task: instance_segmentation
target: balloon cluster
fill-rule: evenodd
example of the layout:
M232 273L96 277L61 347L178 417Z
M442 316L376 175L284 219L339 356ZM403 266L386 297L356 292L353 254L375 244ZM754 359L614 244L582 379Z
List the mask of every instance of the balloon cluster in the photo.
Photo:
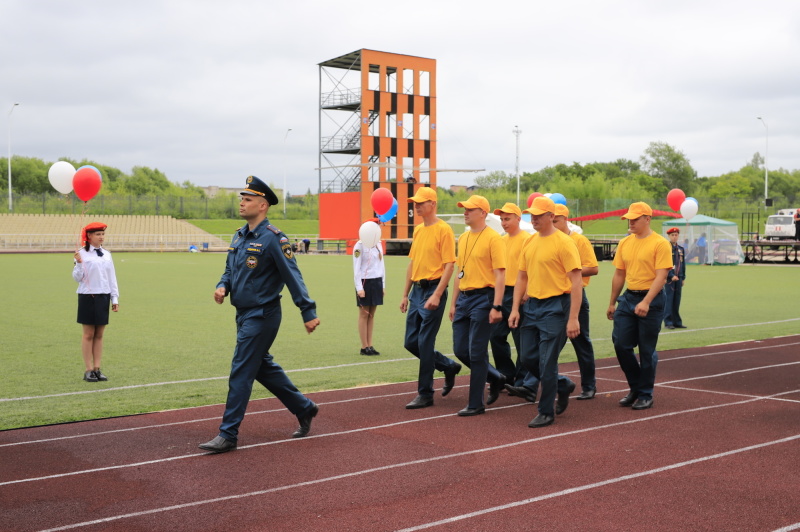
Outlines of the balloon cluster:
M672 210L680 212L684 219L688 221L698 214L699 207L699 203L694 197L686 197L685 193L681 190L676 188L669 191L667 195L667 202Z
M93 198L99 191L102 185L102 176L100 172L96 167L89 165L82 166L76 170L71 164L65 161L58 161L51 166L48 172L48 177L51 184L56 190L62 194L68 194L74 190L76 195L83 201L87 202Z
M563 194L559 193L543 193L535 192L530 194L527 200L527 206L530 207L536 197L544 196L550 198L555 204L559 204L567 206L567 199Z
M371 204L380 222L384 223L389 221L396 216L398 209L398 202L387 188L378 188L372 193L371 200Z

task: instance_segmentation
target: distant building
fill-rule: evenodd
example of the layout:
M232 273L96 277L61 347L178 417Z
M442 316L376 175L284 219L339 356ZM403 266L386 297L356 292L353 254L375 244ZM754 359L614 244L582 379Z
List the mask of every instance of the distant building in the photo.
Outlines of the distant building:
M450 185L449 190L453 193L473 192L480 188L475 185Z

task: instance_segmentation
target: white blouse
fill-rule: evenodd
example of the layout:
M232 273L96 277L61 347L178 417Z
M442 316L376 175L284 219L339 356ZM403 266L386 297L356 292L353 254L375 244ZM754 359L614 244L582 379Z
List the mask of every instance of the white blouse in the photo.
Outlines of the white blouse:
M103 256L98 256L95 247L91 246L88 252L83 247L79 251L82 262L76 262L72 274L74 280L79 283L77 294L111 294L111 304L118 304L119 293L113 261L110 252L101 248Z
M354 283L357 292L363 290L363 280L368 279L381 278L384 290L386 276L382 250L381 252L380 244L371 248L365 248L360 240L355 245L353 250Z

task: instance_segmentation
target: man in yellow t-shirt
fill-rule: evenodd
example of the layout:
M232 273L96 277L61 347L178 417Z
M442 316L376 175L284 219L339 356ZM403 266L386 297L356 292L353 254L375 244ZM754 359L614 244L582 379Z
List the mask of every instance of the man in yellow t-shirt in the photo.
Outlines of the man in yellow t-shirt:
M658 360L656 347L665 308L665 295L663 290L668 272L673 267L671 245L667 240L649 227L653 211L645 202L637 202L630 205L627 213L620 218L628 220L630 234L619 242L613 262L616 269L612 281L611 298L607 313L608 320L613 320L612 340L620 366L625 375L631 391L619 402L622 406L640 410L652 407L656 368ZM627 283L627 290L620 296L622 288ZM633 350L638 346L639 360Z
M410 410L433 406L433 380L434 370L444 371L445 377L441 395L446 396L453 388L456 376L463 367L435 349L435 342L446 306L448 284L452 275L455 258L455 240L452 228L445 222L437 217L437 192L431 187L421 187L409 201L414 203L415 214L424 220L414 228L412 245L409 254L410 261L407 269L403 295L400 305L400 312L407 313L404 347L420 360L417 397L405 406Z
M505 283L505 273L506 261L504 244L499 234L485 223L490 209L489 202L483 196L473 195L466 201L458 203L458 207L464 208L465 225L470 229L459 237L453 300L449 315L453 325L454 352L457 358L471 369L469 399L467 407L458 412L458 416L471 416L485 413L484 391L487 380L490 385L486 404L492 404L497 400L505 382L504 376L488 363L488 346L493 324L502 319L502 305Z
M578 317L581 301L581 261L574 241L554 227L555 203L545 196L535 198L530 208L525 211L532 213L532 222L537 234L527 241L519 260L519 270L509 322L511 328L521 327L522 360L527 370L539 378L542 390L538 406L538 414L528 425L533 428L545 427L552 424L556 415L566 410L570 396L576 385L566 377L558 378L558 356L568 337L573 339L581 332ZM526 293L528 297L520 313L519 306ZM520 320L521 313L525 318Z
M504 375L506 382L505 386L511 395L518 395L534 403L538 387L538 381L529 374L522 365L520 358L521 349L520 345L519 328L509 329L508 320L512 308L514 287L517 277L519 258L523 245L531 235L520 228L522 210L513 203L506 203L503 207L494 210L494 214L499 216L502 227L505 232L502 236L506 249L506 263L505 286L503 300L503 318L494 326L490 340L491 347L496 369ZM510 332L515 346L517 357L516 363L512 360L510 344L507 340Z
M582 234L572 231L568 224L569 210L566 205L556 204L554 222L555 227L567 235L575 241L579 252L581 263L582 289L582 300L579 314L580 334L570 340L576 353L581 377L581 385L582 391L577 400L588 400L594 398L596 393L595 360L593 348L589 333L589 303L586 296L585 287L589 285L590 277L598 274L599 269L596 256L589 240Z

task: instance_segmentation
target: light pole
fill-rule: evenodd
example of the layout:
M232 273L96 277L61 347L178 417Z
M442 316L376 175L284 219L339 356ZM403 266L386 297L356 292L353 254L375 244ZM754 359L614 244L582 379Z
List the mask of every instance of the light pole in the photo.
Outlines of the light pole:
M768 160L769 138L769 131L767 123L763 119L761 116L756 118L761 121L764 126L766 130L766 140L765 163L765 193L764 191L765 199L765 212L767 211L768 195Z
M516 137L516 161L515 170L517 181L517 193L516 200L518 207L520 204L520 186L519 163L519 146L520 136L522 132L516 125L515 128L512 132Z
M286 191L287 184L286 179L286 142L288 135L292 130L290 127L286 132L283 143L283 191L283 216L286 220L286 200L287 196Z
M11 116L15 107L19 105L19 103L14 103L11 108L8 114L8 199L9 213L13 213L12 188L11 158Z

